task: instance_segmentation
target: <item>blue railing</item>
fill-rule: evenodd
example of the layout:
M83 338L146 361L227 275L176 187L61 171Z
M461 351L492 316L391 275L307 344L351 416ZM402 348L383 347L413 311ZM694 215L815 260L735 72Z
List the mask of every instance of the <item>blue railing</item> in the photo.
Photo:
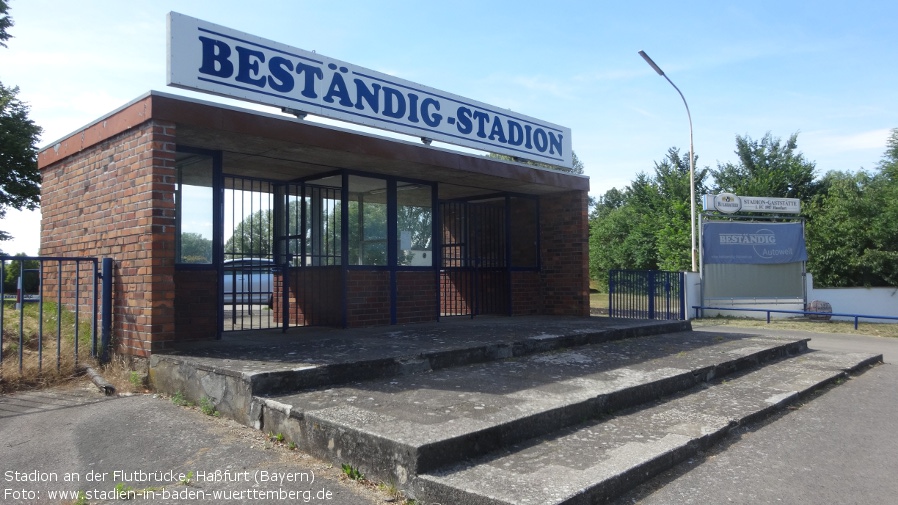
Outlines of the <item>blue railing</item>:
M685 273L679 272L625 270L610 270L609 275L609 317L669 320L686 320L685 285Z
M769 324L771 320L771 313L797 314L802 315L841 317L849 317L854 319L854 329L858 329L858 322L860 318L873 319L894 320L898 321L898 316L884 316L856 314L806 311L787 310L775 309L745 308L722 307L702 306L691 306L695 311L696 318L699 318L699 310L717 310L736 311L759 312L766 312L767 323Z
M23 372L26 354L36 365L39 374L44 367L44 348L49 345L55 353L55 368L59 370L62 363L63 335L63 312L72 317L64 324L73 332L65 341L70 342L73 362L77 365L83 318L87 318L89 336L83 340L90 346L90 355L106 361L111 338L112 260L80 257L14 256L0 255L0 329L0 365L6 368L10 367L9 359L15 359L19 374ZM32 315L38 327L26 329L24 317L26 305L36 306ZM13 285L5 285L4 280L11 280ZM98 321L101 326L98 342ZM11 273L10 268L18 268Z

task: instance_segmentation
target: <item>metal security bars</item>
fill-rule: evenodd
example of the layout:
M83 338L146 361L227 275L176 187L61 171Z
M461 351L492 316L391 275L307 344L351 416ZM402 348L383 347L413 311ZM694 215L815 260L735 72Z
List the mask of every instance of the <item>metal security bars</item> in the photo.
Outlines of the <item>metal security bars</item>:
M681 272L651 271L613 270L609 272L609 317L669 320L682 320L686 319L685 294L685 273Z
M267 181L257 179L226 176L224 180L225 189L224 207L225 239L221 275L224 311L224 330L266 329L276 327L278 322L272 312L275 293L274 275L276 267L274 256L275 237L273 228L275 193L274 185Z
M505 198L491 202L445 202L441 204L443 238L442 243L442 265L440 271L441 316L472 316L482 314L505 314L509 311L508 264L507 236Z
M111 289L112 259L103 259L103 273L98 272L99 259L92 258L0 256L0 267L3 282L0 282L0 298L2 305L0 312L0 369L5 375L10 370L17 370L18 374L34 371L39 375L48 365L58 370L69 364L74 365L88 356L104 359L110 345L111 323ZM101 298L103 308L102 339L98 341L97 325ZM102 294L98 289L101 277L103 281Z

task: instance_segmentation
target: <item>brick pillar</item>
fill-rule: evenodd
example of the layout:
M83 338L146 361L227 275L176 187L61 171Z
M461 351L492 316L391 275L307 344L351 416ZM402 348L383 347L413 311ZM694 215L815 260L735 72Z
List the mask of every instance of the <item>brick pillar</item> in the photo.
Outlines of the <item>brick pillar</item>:
M113 335L119 352L143 356L174 338L175 182L175 128L173 124L149 121L134 126L65 157L42 166L42 214L41 255L112 257L115 261L113 295Z
M541 245L541 277L543 288L543 314L589 316L588 257L588 195L586 191L572 191L542 197L540 211Z

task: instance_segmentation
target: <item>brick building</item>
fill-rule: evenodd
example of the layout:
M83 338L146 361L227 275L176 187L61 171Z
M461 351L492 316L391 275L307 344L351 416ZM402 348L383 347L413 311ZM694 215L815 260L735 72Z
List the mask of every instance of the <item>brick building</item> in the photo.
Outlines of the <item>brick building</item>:
M118 351L142 356L184 340L218 338L233 327L223 296L227 261L250 257L273 263L270 309L259 304L255 313L265 313L264 327L319 325L350 327L436 321L443 317L497 314L511 316L537 314L588 316L587 177L330 127L297 119L151 92L112 112L39 152L38 162L42 177L41 255L110 257L115 260L113 326Z

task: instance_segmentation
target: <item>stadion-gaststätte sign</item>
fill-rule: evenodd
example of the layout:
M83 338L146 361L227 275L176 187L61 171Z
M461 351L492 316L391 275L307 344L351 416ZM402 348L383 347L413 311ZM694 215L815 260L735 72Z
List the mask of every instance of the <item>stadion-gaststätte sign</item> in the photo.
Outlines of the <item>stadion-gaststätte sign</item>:
M171 11L168 16L168 85L263 104L458 145L566 167L572 167L571 135L570 129L314 53L227 28Z

